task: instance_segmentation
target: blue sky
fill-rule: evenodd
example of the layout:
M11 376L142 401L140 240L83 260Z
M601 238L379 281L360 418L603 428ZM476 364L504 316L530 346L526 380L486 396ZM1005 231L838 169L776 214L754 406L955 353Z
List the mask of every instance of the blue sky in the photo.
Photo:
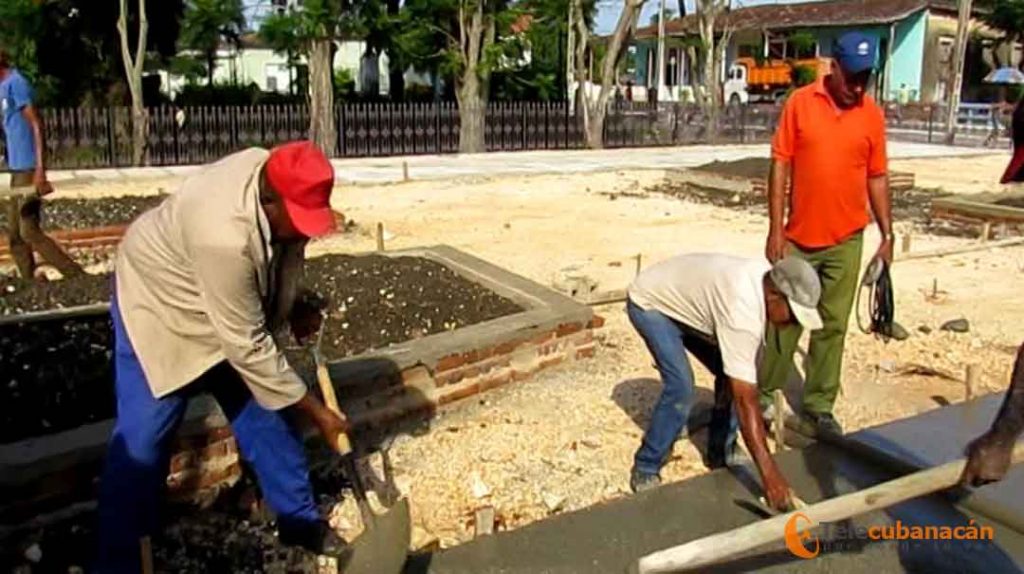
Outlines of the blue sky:
M597 23L597 33L604 34L610 33L613 29L621 12L623 0L598 0L599 8ZM656 12L660 4L660 0L646 0L644 8L639 19L640 25L647 25L652 14ZM733 0L733 7L763 4L784 4L808 0ZM250 12L256 5L270 5L270 0L244 0L244 4L249 8ZM666 7L674 9L677 4L678 0L666 0ZM693 0L685 0L688 11L693 11Z
M606 34L612 32L621 12L622 0L598 0L599 6L597 25L597 33ZM647 0L639 19L640 26L647 25L652 14L656 13L660 4L660 0ZM733 0L733 7L763 4L781 4L794 3L794 0ZM666 0L666 8L674 9L677 5L677 0ZM693 0L686 0L687 9L692 13L693 7Z

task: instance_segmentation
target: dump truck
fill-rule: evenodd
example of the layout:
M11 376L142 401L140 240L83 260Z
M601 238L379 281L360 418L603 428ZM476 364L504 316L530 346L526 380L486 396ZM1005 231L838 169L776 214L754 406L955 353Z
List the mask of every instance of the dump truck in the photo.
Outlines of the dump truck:
M744 57L736 60L730 68L724 87L724 101L730 104L745 104L751 102L773 102L783 98L794 85L794 70L799 67L809 67L816 70L818 77L828 74L832 60L825 58L819 58L796 60L785 60L779 59L767 60L760 64L754 58Z

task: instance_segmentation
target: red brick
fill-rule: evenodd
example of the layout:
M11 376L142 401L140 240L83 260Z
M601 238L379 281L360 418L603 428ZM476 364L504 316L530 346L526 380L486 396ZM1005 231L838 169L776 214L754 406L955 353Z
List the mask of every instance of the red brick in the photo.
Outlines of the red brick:
M237 453L235 442L233 438L229 438L209 445L204 448L201 453L202 460L207 461L220 459Z
M592 343L577 348L575 352L575 357L578 359L587 358L591 358L595 356L596 352L596 345Z
M540 365L540 369L545 369L559 364L563 362L566 358L564 354L557 354L550 357L541 360Z
M513 375L513 371L510 369L503 369L483 378L479 384L481 391L485 391L491 389L507 384L512 381Z
M203 473L198 482L198 489L204 489L210 487L215 486L241 476L242 473L240 464L236 462L228 466L214 471Z
M484 347L479 349L472 351L473 358L473 362L482 361L490 358L494 355L495 347Z
M535 363L526 368L522 369L513 369L512 374L512 380L517 382L529 379L531 377L537 372L539 365Z
M480 385L477 383L472 383L459 388L453 388L441 394L437 401L439 405L446 405L456 401L476 395L481 392Z
M556 330L550 330L537 335L529 340L529 343L537 345L541 345L550 342L556 338Z
M195 467L197 459L196 460L195 451L189 450L176 453L172 456L170 464L170 474L173 475Z
M447 371L458 368L466 364L467 360L466 356L462 354L453 354L442 358L435 364L435 372L440 372Z
M582 331L584 327L582 323L567 323L559 325L556 331L557 337L563 337Z
M506 355L512 353L519 347L529 341L522 339L516 339L497 345L494 349L494 355Z
M216 427L218 428L209 429L204 433L207 443L218 441L233 436L230 426Z
M587 329L600 329L605 325L605 321L604 317L595 314L587 325Z

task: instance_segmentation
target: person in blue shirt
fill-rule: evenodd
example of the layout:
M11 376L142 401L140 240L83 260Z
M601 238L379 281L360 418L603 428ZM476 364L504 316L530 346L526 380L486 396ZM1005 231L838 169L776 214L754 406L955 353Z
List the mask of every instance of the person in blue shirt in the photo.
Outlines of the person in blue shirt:
M6 164L12 187L35 187L35 194L14 196L7 202L8 232L11 253L22 279L32 279L35 271L34 251L48 263L54 266L66 277L82 273L82 268L52 239L43 233L40 225L42 206L41 197L53 192L53 186L48 182L45 167L42 125L33 101L33 91L31 85L11 64L7 53L0 47L0 107L6 144Z

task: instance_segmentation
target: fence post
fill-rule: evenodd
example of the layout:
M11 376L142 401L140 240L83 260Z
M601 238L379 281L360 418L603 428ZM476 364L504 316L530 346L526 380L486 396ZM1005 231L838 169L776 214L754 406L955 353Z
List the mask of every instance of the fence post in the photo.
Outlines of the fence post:
M115 138L113 122L113 106L107 106L107 128L108 150L110 158L110 163L113 168L118 166L115 150Z
M748 105L740 104L740 143L746 143L747 139L746 138L748 124L747 123L748 118L747 117Z
M928 143L932 143L933 137L933 123L935 106L933 104L929 106L928 129Z

